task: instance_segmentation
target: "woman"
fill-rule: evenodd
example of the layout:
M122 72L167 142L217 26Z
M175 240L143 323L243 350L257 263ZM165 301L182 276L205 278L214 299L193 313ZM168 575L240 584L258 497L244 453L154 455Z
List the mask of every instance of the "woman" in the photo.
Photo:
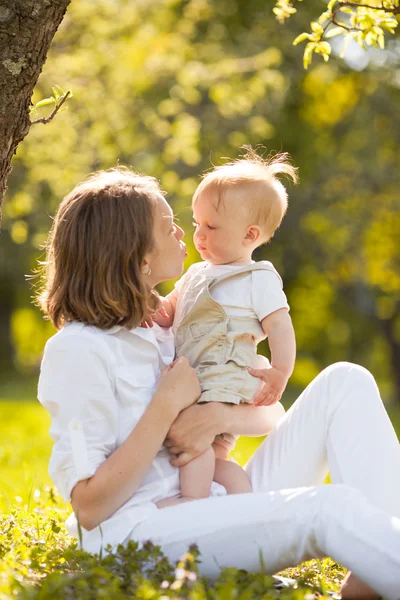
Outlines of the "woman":
M219 432L259 436L267 432L278 415L266 407L215 404L193 405L200 393L197 376L184 357L174 362L174 345L169 329L139 327L157 308L156 284L180 276L186 254L182 231L173 221L172 212L154 179L137 175L128 170L118 169L94 174L70 193L60 206L49 238L47 268L41 305L60 331L46 344L39 384L39 399L52 416L51 434L54 440L49 472L65 499L71 501L74 513L67 521L68 530L77 537L77 518L83 529L83 547L95 553L101 546L151 538L174 561L195 541L201 550L201 573L213 577L223 565L258 571L260 548L269 573L311 558L329 555L356 573L343 585L343 598L377 598L375 590L395 600L400 594L400 479L392 476L400 471L399 443L381 402L374 378L363 368L343 362L329 367L314 380L256 452L246 467L254 493L227 496L224 489L213 483L211 497L158 510L156 503L164 498L179 496L179 467L206 450ZM329 467L334 486L321 486Z

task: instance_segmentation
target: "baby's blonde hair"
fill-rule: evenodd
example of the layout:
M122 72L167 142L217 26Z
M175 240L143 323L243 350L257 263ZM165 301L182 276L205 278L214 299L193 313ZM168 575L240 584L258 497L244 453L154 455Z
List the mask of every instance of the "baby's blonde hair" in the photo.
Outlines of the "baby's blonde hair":
M286 153L270 154L267 158L263 158L250 146L244 146L245 154L239 158L220 166L215 167L209 172L205 174L193 197L192 206L194 207L200 195L206 191L215 194L217 211L222 201L224 205L229 192L233 192L236 197L248 205L250 224L258 225L262 231L262 237L260 245L269 241L279 226L286 212L288 203L288 196L285 188L277 176L285 175L295 183L298 181L297 170L290 162L290 156Z

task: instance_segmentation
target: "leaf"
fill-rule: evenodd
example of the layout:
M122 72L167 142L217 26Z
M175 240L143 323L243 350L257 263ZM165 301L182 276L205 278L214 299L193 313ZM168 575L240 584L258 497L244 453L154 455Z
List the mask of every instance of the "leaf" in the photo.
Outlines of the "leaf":
M303 64L305 69L307 69L310 64L312 60L312 55L316 47L316 43L312 42L311 42L306 45L303 58Z
M381 23L380 25L382 29L386 29L384 30L388 31L393 34L395 33L395 29L393 27L386 23ZM397 26L397 21L396 24Z
M326 55L330 55L331 51L331 46L329 42L323 41L324 42L320 42L318 46L321 52L322 53Z
M318 19L318 23L321 24L325 22L327 20L331 18L331 13L328 11L326 11L322 13Z
M315 22L311 22L311 28L314 33L320 36L322 36L323 32L323 29L319 23Z
M296 37L297 38L293 41L293 45L297 45L301 42L307 40L305 39L310 39L311 35L307 33L303 33Z
M49 105L54 104L56 103L56 99L53 97L49 97L51 98L47 98L40 101L35 104L34 109L40 108L40 107Z
M340 27L332 27L334 28L329 29L325 35L324 37L328 39L334 37L338 35L342 35L344 31L344 29Z
M61 97L65 95L65 92L60 86L56 85L52 87L52 89L54 96L56 99L57 100Z

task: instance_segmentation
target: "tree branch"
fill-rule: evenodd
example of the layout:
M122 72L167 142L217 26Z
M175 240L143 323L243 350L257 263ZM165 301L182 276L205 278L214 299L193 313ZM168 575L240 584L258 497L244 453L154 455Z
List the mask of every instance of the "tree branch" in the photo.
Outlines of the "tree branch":
M68 90L61 98L57 104L55 108L48 118L40 118L30 122L31 127L32 125L40 123L45 124L49 123L56 115L59 110L60 110L62 106L71 94L71 90Z
M388 13L395 14L400 14L400 5L397 7L393 6L389 8L382 6L372 6L367 4L361 3L357 3L349 1L343 0L339 0L336 6L338 6L340 11L340 7L362 8L366 8L374 10L381 10Z

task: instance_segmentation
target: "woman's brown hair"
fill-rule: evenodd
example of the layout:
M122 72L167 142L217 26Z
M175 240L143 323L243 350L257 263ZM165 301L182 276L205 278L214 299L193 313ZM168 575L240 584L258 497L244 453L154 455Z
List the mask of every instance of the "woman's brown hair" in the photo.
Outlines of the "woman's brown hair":
M108 171L98 171L78 185L61 202L49 235L46 260L43 264L44 269L42 289L37 298L37 302L59 330L67 321L76 321L103 329L119 325L131 328L136 326L157 309L158 297L146 282L141 269L145 255L153 250L155 244L153 235L154 211L157 196L161 193L157 180L151 177L139 175L125 168L116 168Z

